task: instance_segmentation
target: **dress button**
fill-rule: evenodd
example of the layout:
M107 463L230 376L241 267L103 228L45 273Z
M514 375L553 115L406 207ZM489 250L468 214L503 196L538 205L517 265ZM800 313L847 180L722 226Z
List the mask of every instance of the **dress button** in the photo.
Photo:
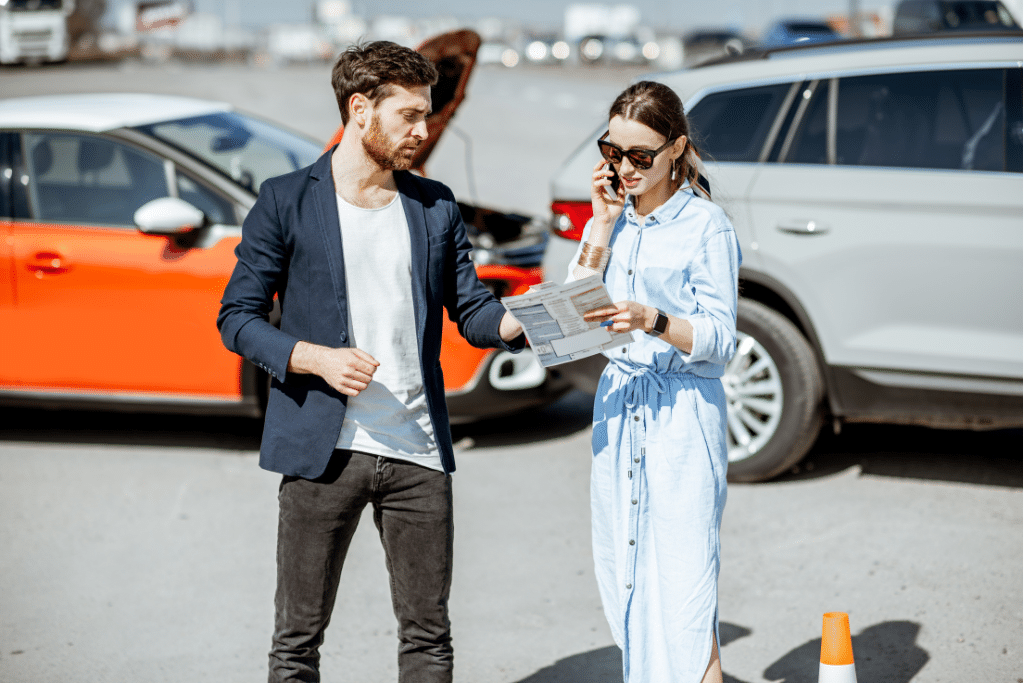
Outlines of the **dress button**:
M629 542L629 543L631 546L635 545L635 541L631 539Z
M635 457L634 460L634 462L638 463L640 462L640 458L639 457Z
M638 504L638 500L636 499L632 499L631 503L635 505Z
M631 589L633 584L629 583L625 585L627 589Z
M633 274L633 270L628 270L628 275L632 275Z
M634 421L640 421L640 417L637 415L638 416L634 416Z
M340 336L340 340L343 342L347 342L347 333L344 331L342 331L339 336Z

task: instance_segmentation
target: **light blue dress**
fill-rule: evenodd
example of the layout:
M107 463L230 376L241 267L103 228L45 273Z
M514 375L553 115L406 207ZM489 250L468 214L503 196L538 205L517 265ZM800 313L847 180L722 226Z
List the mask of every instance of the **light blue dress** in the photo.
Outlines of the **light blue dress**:
M613 637L623 651L623 673L626 683L699 683L710 659L713 633L718 631L717 594L720 554L719 530L726 497L726 401L720 378L734 351L740 248L731 223L719 206L683 188L640 223L630 201L616 222L610 242L613 253L604 278L613 301L632 300L656 307L670 315L688 320L694 326L693 352L686 354L662 340L636 330L632 344L607 353L610 361L600 380L594 406L592 479L591 484L593 551L600 594Z

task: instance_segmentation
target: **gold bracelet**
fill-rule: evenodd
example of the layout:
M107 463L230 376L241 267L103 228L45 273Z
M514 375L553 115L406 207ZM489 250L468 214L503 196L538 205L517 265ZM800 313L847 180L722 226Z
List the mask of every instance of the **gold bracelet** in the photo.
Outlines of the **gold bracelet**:
M593 245L588 241L584 243L578 263L579 265L592 270L603 272L607 265L611 257L612 251L609 247L601 247Z

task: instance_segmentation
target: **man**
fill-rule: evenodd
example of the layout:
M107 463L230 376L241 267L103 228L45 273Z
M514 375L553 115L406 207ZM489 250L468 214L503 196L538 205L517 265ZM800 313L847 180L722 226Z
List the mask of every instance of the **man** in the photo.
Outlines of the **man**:
M439 359L443 307L471 344L517 350L525 345L521 327L480 283L469 257L471 248L453 195L445 185L407 173L416 149L427 138L426 118L431 108L430 86L437 82L437 71L422 55L393 43L379 41L347 49L338 59L331 76L346 132L340 143L308 168L266 181L244 224L236 267L226 288L218 323L225 345L267 371L273 377L260 456L260 467L281 473L275 630L270 658L270 681L318 681L319 647L331 615L345 556L363 508L370 502L386 556L398 626L400 682L451 682L453 658L447 607L452 570L453 519L450 474L455 468ZM267 322L276 294L281 306L280 329Z

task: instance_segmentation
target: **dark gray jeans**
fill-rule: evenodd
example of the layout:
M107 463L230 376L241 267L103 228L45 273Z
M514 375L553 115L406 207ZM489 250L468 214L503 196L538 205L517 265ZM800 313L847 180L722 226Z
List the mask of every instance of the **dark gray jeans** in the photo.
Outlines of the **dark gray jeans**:
M343 564L363 508L370 503L385 553L394 609L398 622L399 683L451 683L453 655L448 614L454 535L451 478L444 473L395 459L336 449L326 473L316 481L284 476L279 491L280 509L277 554L276 624L270 658L269 683L288 681L319 682L319 651L334 605Z

